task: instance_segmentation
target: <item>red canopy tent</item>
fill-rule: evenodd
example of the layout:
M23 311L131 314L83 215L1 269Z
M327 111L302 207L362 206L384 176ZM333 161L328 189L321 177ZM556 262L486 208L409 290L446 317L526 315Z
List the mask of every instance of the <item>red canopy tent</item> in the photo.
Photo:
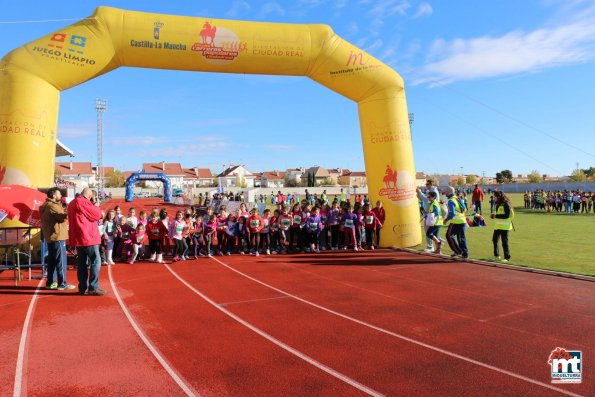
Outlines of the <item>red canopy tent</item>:
M47 195L35 189L19 185L0 185L0 210L7 214L7 218L19 221L33 227L41 227L39 207L44 203Z

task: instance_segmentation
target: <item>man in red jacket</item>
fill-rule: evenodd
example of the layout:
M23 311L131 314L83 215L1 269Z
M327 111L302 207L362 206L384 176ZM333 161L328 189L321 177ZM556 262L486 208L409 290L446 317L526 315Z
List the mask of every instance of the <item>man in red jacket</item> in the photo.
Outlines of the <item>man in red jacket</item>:
M475 207L475 211L481 215L482 213L482 203L484 199L484 193L477 183L472 193L472 202Z
M107 292L99 288L99 278L100 262L99 245L101 242L101 237L99 233L98 222L101 218L101 210L90 200L94 197L91 189L87 187L68 205L69 239L70 245L76 247L77 253L77 263L79 287L79 294L87 294L96 296L103 295ZM88 263L90 266L90 273L87 268Z

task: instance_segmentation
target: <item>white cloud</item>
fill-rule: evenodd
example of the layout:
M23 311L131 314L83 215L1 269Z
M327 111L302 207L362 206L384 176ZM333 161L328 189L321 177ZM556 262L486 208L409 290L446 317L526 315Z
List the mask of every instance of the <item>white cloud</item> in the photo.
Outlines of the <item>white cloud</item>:
M371 45L367 46L366 45L365 51L369 53L375 53L373 52L383 46L383 40L381 39L376 39Z
M470 39L457 39L450 41L439 39L433 42L430 52L429 61L413 79L414 84L444 85L456 81L496 77L535 72L549 68L586 62L593 59L595 47L595 18L589 16L573 23L567 23L556 27L539 29L531 32L513 31L499 37L486 36Z
M275 14L281 16L285 15L285 11L278 3L274 2L268 2L263 5L263 6L261 10L261 16L264 17L268 16L270 14Z
M214 118L212 119L204 119L198 120L192 123L192 127L215 127L235 126L245 124L245 120L241 119L227 118Z
M380 36L386 19L395 15L405 16L411 5L408 0L382 0L378 1L360 0L359 4L368 7L367 16L371 19L367 26L372 36Z
M92 135L96 133L96 126L68 126L70 127L58 128L58 139L67 138L78 138Z
M241 16L244 12L249 12L251 9L250 5L245 1L243 0L235 0L232 5L231 9L226 12L225 15L228 18L237 18Z
M432 15L433 11L433 10L432 6L428 3L424 2L419 5L415 14L412 18L419 18L419 17Z
M359 25L355 22L351 22L350 24L349 22L347 29L347 33L350 35L356 35L359 31Z
M148 152L149 155L158 156L158 155L167 156L175 156L186 157L184 156L206 157L211 156L216 157L221 154L220 150L229 148L230 144L226 142L206 142L196 144L182 145L175 147L166 147L156 150L151 153L151 151ZM147 155L147 151L143 154Z
M279 151L284 152L294 150L296 149L296 146L292 145L280 144L268 144L266 145L262 145L262 147L270 151Z
M406 15L407 11L412 5L406 0L380 0L374 2L366 1L362 1L361 4L371 4L371 9L367 12L372 16L378 18L383 18L392 16L398 14L404 16Z
M106 139L106 143L112 145L133 145L140 146L163 145L170 146L176 144L183 144L188 146L197 145L220 145L222 144L227 145L226 141L223 137L213 136L197 136L179 139L173 138L169 135L160 135L158 136L122 136Z
M106 139L106 143L110 145L133 145L142 146L147 145L162 144L167 142L169 140L165 137L138 136L119 136L121 137L110 138Z
M299 0L299 4L304 6L311 7L317 7L324 3L326 3L327 0Z
M348 0L335 0L334 5L335 8L337 9L341 9L346 7L348 3Z

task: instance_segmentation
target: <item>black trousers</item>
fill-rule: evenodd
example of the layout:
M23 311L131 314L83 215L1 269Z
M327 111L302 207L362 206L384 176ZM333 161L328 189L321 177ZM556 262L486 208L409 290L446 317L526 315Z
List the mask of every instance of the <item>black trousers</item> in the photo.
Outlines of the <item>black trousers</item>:
M501 237L502 245L504 253L504 258L509 260L511 256L510 253L508 239L508 230L494 230L493 237L492 241L494 246L494 256L499 257L499 246L498 242Z

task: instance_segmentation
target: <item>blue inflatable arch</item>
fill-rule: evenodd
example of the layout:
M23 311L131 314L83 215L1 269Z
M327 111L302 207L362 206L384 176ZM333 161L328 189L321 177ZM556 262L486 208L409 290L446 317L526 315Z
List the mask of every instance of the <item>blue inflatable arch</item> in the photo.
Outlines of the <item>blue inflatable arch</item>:
M134 187L136 182L140 180L145 181L152 181L157 180L163 182L164 188L164 202L172 202L172 187L170 178L166 175L162 173L134 173L127 178L125 186L126 187L125 200L127 202L132 202L134 198Z

